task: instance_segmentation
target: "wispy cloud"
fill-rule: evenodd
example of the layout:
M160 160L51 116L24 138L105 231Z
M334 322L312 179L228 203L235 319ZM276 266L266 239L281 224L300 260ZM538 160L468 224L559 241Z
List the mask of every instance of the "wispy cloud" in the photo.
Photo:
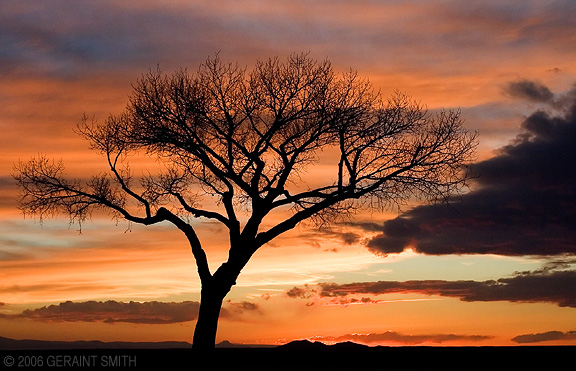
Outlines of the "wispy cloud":
M512 341L521 344L526 344L543 342L561 340L576 340L576 331L570 331L566 332L558 331L547 331L549 332L520 335L513 338Z
M157 301L139 302L134 301L124 302L110 300L106 301L94 301L76 302L68 301L55 305L44 306L40 308L24 310L21 314L0 314L0 317L18 319L26 319L45 322L102 322L110 324L122 322L126 323L149 324L168 324L192 321L197 320L200 303L195 301L171 302L161 302ZM259 305L249 302L227 302L221 312L221 319L239 319L244 312L253 312L259 309Z
M17 315L13 315L13 318L20 318L50 322L97 322L114 323L119 322L153 324L164 324L191 321L197 318L199 306L198 302L187 301L178 303L172 302L159 302L155 301L142 303L133 301L127 302L120 302L119 301L98 301L76 302L68 301L55 305L50 305L35 309L28 309Z
M527 56L536 46L544 56L554 51L557 44L571 45L574 28L571 16L575 10L572 1L564 0L552 5L536 1L484 2L473 7L457 2L388 1L356 3L325 1L270 1L263 3L250 0L210 3L199 1L173 1L160 4L148 1L107 1L72 3L60 0L47 0L42 2L6 0L3 10L0 33L6 41L1 66L11 71L42 72L58 76L103 72L107 69L148 68L158 63L183 64L220 51L245 61L257 54L284 54L295 49L311 50L349 64L373 68L376 63L389 71L401 68L423 75L476 74L490 67L507 68ZM486 50L498 51L487 54Z
M194 263L184 242L175 237L171 228L155 228L126 232L126 225L114 226L114 222L105 217L101 220L94 220L81 235L73 228L69 228L66 221L49 222L43 227L28 221L8 221L0 225L0 230L5 232L0 239L0 268L4 276L0 286L4 301L12 303L35 303L58 302L68 300L88 300L94 298L136 299L159 298L174 294L195 292L199 291L199 284L190 268ZM27 233L27 228L38 229L42 234ZM168 247L164 241L171 241Z
M345 284L325 283L294 288L287 291L287 296L294 298L308 299L308 305L325 298L335 298L339 300L343 298L362 296L361 300L355 299L359 303L370 303L375 302L364 295L403 294L422 294L458 298L463 301L472 302L504 301L532 303L540 302L547 303L553 303L559 306L576 308L576 271L570 270L553 271L547 270L542 270L531 272L520 272L511 277L496 280L482 281L463 280L459 281L431 280L358 282Z
M360 334L356 333L337 336L322 336L314 337L312 340L330 342L339 342L350 341L368 344L381 343L387 344L391 343L395 344L416 345L426 343L441 344L449 342L477 342L492 339L492 336L482 335L470 335L448 334L432 334L412 335L391 331L387 331L383 333L376 333Z
M0 61L3 70L19 75L36 76L43 75L58 78L70 78L100 74L116 73L133 68L150 68L157 63L168 62L172 58L183 62L199 49L207 50L199 46L203 42L198 33L218 29L212 18L206 16L198 6L181 7L164 7L144 2L127 1L122 4L110 1L72 3L59 0L50 0L39 3L28 1L8 1L4 4L0 25L0 34L6 42ZM202 58L206 56L204 50Z

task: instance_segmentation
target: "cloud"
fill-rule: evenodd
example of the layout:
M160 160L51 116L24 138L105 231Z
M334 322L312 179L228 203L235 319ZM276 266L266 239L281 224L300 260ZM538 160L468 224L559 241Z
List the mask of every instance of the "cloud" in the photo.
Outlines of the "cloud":
M184 67L191 62L195 64L223 49L247 57L257 45L257 39L248 33L248 18L243 21L232 10L200 2L172 2L168 4L156 4L152 2L127 0L120 3L112 1L84 2L70 2L63 0L47 0L40 3L28 0L6 0L0 19L0 37L4 47L0 54L0 65L3 71L27 77L40 75L66 79L80 76L125 73L132 73L133 69L149 69L158 64L172 68Z
M321 283L313 286L295 287L287 291L287 297L305 299L314 301L326 298L339 298L357 295L410 294L436 295L440 296L458 298L463 301L472 302L505 301L531 303L552 303L562 307L576 308L576 270L554 270L546 269L530 272L518 272L514 276L495 280L482 281L464 280L455 281L435 280L387 281L365 282L359 282L343 284L329 283Z
M542 333L530 334L520 335L513 338L512 341L520 344L535 343L548 341L561 340L576 340L576 331L560 332L562 331L549 331Z
M532 255L550 256L576 253L576 215L573 211L576 207L576 112L576 88L560 96L549 98L543 86L527 82L515 85L517 93L541 100L552 100L557 107L562 106L562 112L555 114L540 110L533 113L524 120L521 133L509 144L500 149L496 157L470 165L470 169L477 177L474 190L453 200L450 206L442 205L424 205L408 211L396 218L385 222L380 229L382 233L367 241L367 247L376 254L398 253L409 247L418 252L431 255L452 254L492 254L513 256ZM366 230L373 231L375 225L367 225Z
M312 296L312 294L313 290L310 290L308 285L305 285L305 287L294 287L286 292L287 296L293 298L303 298L301 299L313 297Z
M335 337L314 337L314 340L320 341L339 342L349 341L369 344L374 343L394 343L410 345L415 345L425 343L432 343L439 344L456 341L472 341L476 342L491 339L493 336L477 335L436 334L412 335L404 334L392 331L388 331L383 333L356 334L347 334Z
M563 94L555 94L545 85L539 82L526 79L520 79L520 80L509 82L504 89L504 93L513 98L521 99L537 103L544 103L548 109L562 110L566 110L570 111L576 100L576 84L567 92ZM551 70L554 71L559 72L556 70Z
M110 300L109 301L63 302L57 305L51 305L33 309L28 309L19 314L13 315L1 315L5 317L28 319L37 321L52 322L102 322L111 324L116 323L159 324L171 324L197 320L200 303L195 301L171 302L160 302L156 301L142 302L122 302ZM229 319L237 316L246 311L254 311L258 309L257 305L249 302L235 303L229 302L233 309L222 308L221 318Z
M524 79L512 82L509 82L506 90L508 94L515 98L527 99L531 101L538 102L550 102L554 97L554 95L550 89L546 86L540 83Z
M14 194L13 190L15 185L12 177L7 175L0 175L0 211L14 209L17 204L17 199Z
M570 0L559 1L560 5L551 6L540 1L511 1L504 5L496 2L481 3L471 8L457 2L386 1L355 4L325 0L311 2L302 0L287 2L275 0L257 4L252 1L222 1L209 3L198 1L154 3L149 1L124 1L72 2L57 0L32 1L28 0L5 0L4 15L0 20L0 33L5 49L0 54L2 67L63 74L78 71L86 72L97 66L99 70L170 61L186 63L200 55L202 59L219 50L244 59L260 53L273 54L302 48L345 60L356 59L355 65L386 65L392 68L407 67L414 73L423 67L443 74L455 69L460 72L503 66L523 58L537 47L541 54L557 56L557 45L568 45L562 52L571 54L574 6ZM487 55L486 48L499 52ZM462 63L464 56L470 56L466 63Z
M333 238L337 239L341 243L345 245L351 245L355 244L359 242L361 236L357 233L344 230L333 226L331 227L323 227L316 230L309 234L301 235L303 237L307 237L314 241L317 238L326 239Z
M260 307L258 304L246 301L236 302L229 300L226 303L226 307L222 308L220 314L220 318L235 319L241 315L246 312L260 312Z
M129 24L126 11L114 6L104 7L95 3L85 3L81 5L74 3L64 3L60 1L48 1L33 7L29 2L23 2L17 6L6 6L0 22L0 34L3 39L8 41L1 60L3 69L15 73L46 73L53 76L67 76L103 64L124 63L142 58L142 46L137 44L126 31ZM93 17L87 17L90 12Z
M155 301L147 302L121 302L110 300L109 301L63 302L57 305L50 305L35 309L29 309L12 317L51 322L96 322L115 323L122 322L129 323L162 324L176 323L196 320L200 303L191 301L177 302L159 302Z

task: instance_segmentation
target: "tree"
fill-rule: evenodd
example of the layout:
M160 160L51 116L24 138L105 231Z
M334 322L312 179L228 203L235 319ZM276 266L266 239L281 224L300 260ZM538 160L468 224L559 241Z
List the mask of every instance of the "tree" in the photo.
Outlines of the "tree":
M304 221L328 223L362 208L381 208L415 197L431 201L446 199L463 186L468 178L464 170L476 145L475 135L464 130L459 111L443 111L433 114L399 93L386 100L355 72L336 74L328 61L315 61L305 54L293 54L283 61L277 58L258 62L252 70L221 62L218 56L207 60L193 75L184 69L169 75L158 70L147 73L138 80L124 112L109 117L102 123L84 118L77 131L106 159L110 172L83 181L66 177L62 163L39 157L17 164L15 177L21 189L21 207L24 212L46 218L63 212L74 222L82 223L97 209L110 211L114 217L146 225L170 221L189 240L201 283L201 303L193 341L194 348L214 348L219 314L223 300L254 253L265 244ZM229 257L214 273L210 271L204 248L191 222L197 217L218 221L229 230ZM153 156L165 165L163 171L135 176L127 164L133 154ZM308 172L321 161L330 166L334 174L322 184ZM270 226L265 219L280 212L284 219ZM214 202L210 207L201 207L201 202Z

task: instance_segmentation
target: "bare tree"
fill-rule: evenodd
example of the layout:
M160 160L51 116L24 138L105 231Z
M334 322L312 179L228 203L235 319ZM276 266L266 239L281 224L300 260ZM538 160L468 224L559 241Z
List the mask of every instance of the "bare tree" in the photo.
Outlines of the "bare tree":
M465 130L458 111L443 111L434 115L399 93L387 101L354 71L337 75L328 61L315 61L306 54L293 54L284 61L274 58L258 63L250 71L235 64L223 64L218 57L208 60L193 74L183 70L167 76L158 70L144 75L137 83L123 114L110 116L103 124L84 119L78 130L107 161L110 172L84 181L69 179L64 174L62 164L40 157L16 165L16 178L22 190L21 209L44 218L63 212L74 222L82 223L96 208L111 211L115 217L146 225L167 221L173 223L189 241L201 282L201 304L193 341L194 348L214 348L219 313L224 298L251 257L261 246L306 220L325 223L363 208L385 207L413 197L434 201L446 198L460 189L468 178L464 170L476 145L476 137ZM190 220L204 218L220 222L229 232L229 256L214 273L210 271L204 248ZM127 165L129 153L158 157L166 167L161 173L134 176ZM319 179L308 172L321 161L332 166L332 179ZM265 218L279 211L284 212L282 222L267 224ZM200 202L215 201L211 207L201 207Z

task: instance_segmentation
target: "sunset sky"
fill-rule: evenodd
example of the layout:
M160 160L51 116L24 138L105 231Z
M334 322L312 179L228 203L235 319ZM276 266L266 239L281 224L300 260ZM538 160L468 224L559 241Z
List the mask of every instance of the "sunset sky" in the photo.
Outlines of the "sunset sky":
M174 71L184 67L194 72L202 62L218 53L221 59L249 67L259 60L307 51L312 58L330 60L335 71L356 70L386 97L399 90L433 110L459 108L467 128L479 132L479 144L472 170L478 175L467 192L449 206L413 205L357 214L352 222L320 228L306 224L272 241L256 253L225 300L216 340L237 343L281 344L298 338L328 342L351 341L373 345L576 345L576 26L576 3L572 0L443 1L235 0L207 1L181 0L104 0L60 1L2 0L0 14L0 337L19 339L128 341L191 341L198 309L200 283L189 245L179 230L168 224L145 227L96 215L79 229L63 215L40 223L35 217L24 217L18 208L18 188L13 177L15 164L40 154L63 162L70 177L83 178L105 170L105 161L74 130L84 115L100 120L123 111L136 80L149 70ZM200 219L194 224L208 252L211 269L215 269L227 258L227 233L220 225ZM303 176L312 178L322 173L311 171Z

